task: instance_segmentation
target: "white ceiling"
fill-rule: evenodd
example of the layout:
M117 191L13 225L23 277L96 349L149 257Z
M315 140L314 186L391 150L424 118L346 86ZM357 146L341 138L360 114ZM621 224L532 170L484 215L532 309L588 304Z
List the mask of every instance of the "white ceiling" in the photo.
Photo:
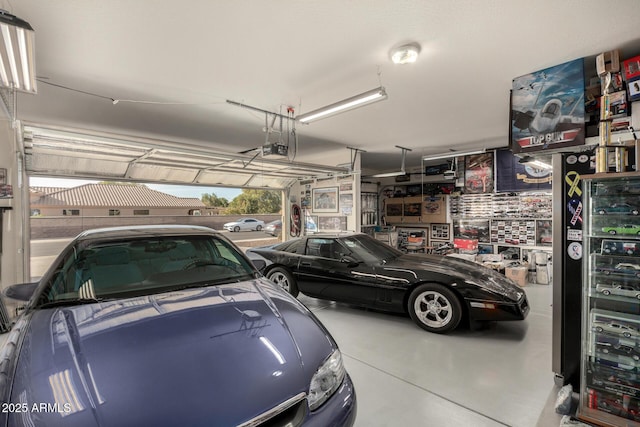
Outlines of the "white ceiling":
M621 0L611 3L594 0L460 0L438 1L416 0L315 0L227 1L185 0L178 2L154 0L0 0L5 9L30 23L36 31L36 66L39 79L37 95L19 94L17 118L38 123L158 137L237 152L263 144L265 115L225 103L228 99L283 114L290 105L300 114L382 85L390 99L297 128L299 146L296 161L333 165L350 161L348 146L363 149L363 168L379 170L399 169L402 153L395 145L414 149L407 156L407 167L420 165L420 156L455 149L503 147L508 145L509 113L509 91L513 78L577 58L592 56L619 47L624 57L640 53L640 0ZM413 40L423 47L417 63L398 67L388 60L391 47ZM135 103L123 100L153 101L161 104ZM108 98L122 100L115 105Z

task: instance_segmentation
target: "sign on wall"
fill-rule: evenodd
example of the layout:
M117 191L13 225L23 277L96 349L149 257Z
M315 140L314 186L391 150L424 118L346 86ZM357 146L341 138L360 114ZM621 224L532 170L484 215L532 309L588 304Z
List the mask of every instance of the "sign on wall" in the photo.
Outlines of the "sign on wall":
M539 151L545 149L553 149L583 144L585 136L584 79L584 62L582 58L516 78L513 81L511 95L511 146L514 153Z

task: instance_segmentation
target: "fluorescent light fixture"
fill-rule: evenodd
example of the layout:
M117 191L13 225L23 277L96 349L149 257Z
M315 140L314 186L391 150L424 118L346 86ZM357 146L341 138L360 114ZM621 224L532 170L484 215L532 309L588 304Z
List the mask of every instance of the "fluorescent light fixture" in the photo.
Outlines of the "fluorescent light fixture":
M334 115L346 111L386 99L387 95L385 90L382 86L372 90L371 90L324 107L296 117L296 120L302 123L307 123Z
M404 171L399 171L395 172L383 173L371 175L369 177L383 178L386 177L393 177L405 175L407 173Z
M539 160L534 160L527 163L530 166L534 167L538 169L551 170L553 169L552 165L545 163Z
M398 64L408 64L416 62L417 59L420 52L420 45L416 43L412 43L403 45L396 48L392 49L391 54L391 59L393 63Z
M399 176L406 175L405 167L406 159L406 152L408 151L412 151L411 149L399 146L396 145L396 148L400 148L402 150L401 165L400 171L384 173L376 174L368 176L369 177L381 178L388 177L394 177Z
M0 86L24 92L33 93L37 93L35 70L35 55L34 51L35 39L35 34L33 28L26 22L3 10L0 10L0 35L1 39L0 46Z
M531 156L527 155L519 159L519 163L528 165L528 166L539 169L544 170L552 170L553 166L552 165L536 159Z
M438 154L432 155L426 155L422 157L422 161L438 160L470 155L481 154L486 153L486 149L478 149L480 150L462 151L451 151L447 153Z

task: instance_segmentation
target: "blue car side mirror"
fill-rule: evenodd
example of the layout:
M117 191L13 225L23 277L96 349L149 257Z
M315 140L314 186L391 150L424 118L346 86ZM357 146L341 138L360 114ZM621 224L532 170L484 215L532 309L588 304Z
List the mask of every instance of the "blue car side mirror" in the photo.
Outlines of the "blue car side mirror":
M251 259L252 264L260 271L264 271L263 270L266 266L266 261L262 259Z
M34 283L26 283L13 285L9 287L3 291L3 295L8 298L21 301L28 301L30 300L38 285L38 281Z

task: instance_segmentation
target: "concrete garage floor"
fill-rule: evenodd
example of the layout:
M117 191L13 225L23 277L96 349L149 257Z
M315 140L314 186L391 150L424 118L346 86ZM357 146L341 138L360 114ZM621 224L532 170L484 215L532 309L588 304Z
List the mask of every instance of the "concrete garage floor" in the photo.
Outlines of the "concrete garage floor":
M355 384L359 407L356 427L391 426L437 426L441 427L478 426L546 427L559 426L561 417L552 410L558 389L554 384L551 366L551 338L552 332L551 287L546 285L530 285L525 287L532 309L526 320L519 322L495 322L485 329L471 331L465 328L448 335L439 335L426 332L414 325L408 317L387 314L302 296L298 298L312 310L331 332L341 348L347 369Z

